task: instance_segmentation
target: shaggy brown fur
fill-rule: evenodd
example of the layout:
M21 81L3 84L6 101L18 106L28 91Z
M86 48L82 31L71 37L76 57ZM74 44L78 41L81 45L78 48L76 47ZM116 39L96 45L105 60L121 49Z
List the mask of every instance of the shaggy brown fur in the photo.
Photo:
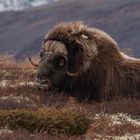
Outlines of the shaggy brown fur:
M60 84L63 84L66 91L73 92L74 95L80 98L94 99L99 101L104 99L109 100L117 96L123 96L140 97L140 59L134 59L125 55L119 51L117 44L109 35L102 31L98 29L94 28L90 28L86 26L79 22L75 23L63 23L56 26L45 36L44 43L51 41L59 42L63 43L66 48L68 55L68 70L72 72L78 71L79 75L75 77L71 78L67 78ZM63 48L62 50L66 51ZM45 46L44 49L45 51Z

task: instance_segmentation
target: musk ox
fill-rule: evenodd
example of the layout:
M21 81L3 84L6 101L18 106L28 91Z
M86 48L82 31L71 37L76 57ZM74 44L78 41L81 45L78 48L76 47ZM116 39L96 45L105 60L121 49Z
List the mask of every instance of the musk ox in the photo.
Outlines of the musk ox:
M41 59L38 65L36 64L30 59L31 63L38 67L37 81L39 85L46 88L50 90L54 89L66 91L66 93L77 97L80 99L86 99L99 101L104 100L109 100L117 96L121 96L140 97L140 60L138 59L132 58L119 51L117 43L106 33L98 29L88 27L83 24L79 22L75 22L71 23L62 23L52 28L44 38L42 50L40 54Z

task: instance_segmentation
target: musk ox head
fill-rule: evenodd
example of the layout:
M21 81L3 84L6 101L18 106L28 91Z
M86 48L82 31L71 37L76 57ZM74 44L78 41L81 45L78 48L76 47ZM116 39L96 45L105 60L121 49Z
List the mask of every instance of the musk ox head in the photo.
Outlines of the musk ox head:
M91 72L94 68L94 60L97 59L96 62L98 61L98 57L96 56L100 56L100 48L102 48L102 44L107 45L106 49L109 49L109 46L113 46L115 50L116 48L116 43L110 36L103 32L99 30L94 28L90 28L79 22L74 22L76 23L62 23L52 28L44 38L42 52L41 50L40 56L40 60L39 65L34 64L31 60L31 63L38 67L37 81L39 85L45 87L49 89L53 88L62 89L72 89L75 85L76 87L76 83L80 83L82 77L87 74L86 79L90 78L90 76L92 76Z

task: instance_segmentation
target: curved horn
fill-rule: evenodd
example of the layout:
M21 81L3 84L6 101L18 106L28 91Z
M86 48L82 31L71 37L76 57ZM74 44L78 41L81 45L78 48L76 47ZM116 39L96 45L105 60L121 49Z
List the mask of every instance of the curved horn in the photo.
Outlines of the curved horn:
M29 55L29 60L32 65L36 67L38 67L38 63L37 65L36 63L32 61L31 57Z
M68 71L66 72L68 76L73 77L75 77L79 75L79 72L73 73L72 73Z

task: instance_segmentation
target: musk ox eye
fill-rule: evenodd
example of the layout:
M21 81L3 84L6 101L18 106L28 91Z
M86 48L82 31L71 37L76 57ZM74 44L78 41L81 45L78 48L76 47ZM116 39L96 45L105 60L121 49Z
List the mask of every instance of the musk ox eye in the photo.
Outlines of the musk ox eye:
M60 59L59 62L59 66L61 66L61 67L65 66L66 62L64 59Z
M65 68L67 62L67 58L63 57L65 56L59 55L55 55L52 60L53 65L57 68L60 69L58 68L62 69Z

